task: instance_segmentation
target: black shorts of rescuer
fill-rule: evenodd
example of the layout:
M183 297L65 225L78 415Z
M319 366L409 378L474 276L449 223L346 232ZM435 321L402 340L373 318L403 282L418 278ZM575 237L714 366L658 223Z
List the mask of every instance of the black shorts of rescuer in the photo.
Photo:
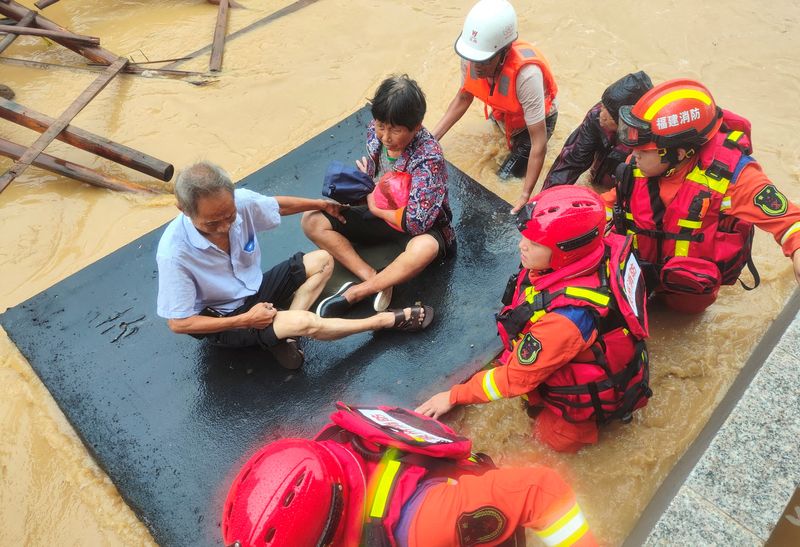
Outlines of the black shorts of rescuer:
M526 174L528 162L532 146L530 134L526 128L511 137L511 151L503 163L498 171L498 175L504 179L510 177L524 178ZM558 119L558 112L557 110L547 115L545 119L547 140L549 140L553 133Z

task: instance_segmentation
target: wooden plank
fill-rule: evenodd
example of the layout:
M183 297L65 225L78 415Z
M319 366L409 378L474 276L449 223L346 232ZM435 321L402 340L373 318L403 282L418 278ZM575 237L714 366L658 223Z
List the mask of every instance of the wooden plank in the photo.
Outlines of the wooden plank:
M70 125L56 136L57 139L130 168L149 175L164 181L169 181L174 173L174 166L146 154L74 126ZM0 98L0 117L41 133L45 132L56 120L48 116L13 101Z
M149 193L166 193L165 191L157 190L101 173L87 167L55 157L42 152L33 162L34 166L83 182L96 186L118 191ZM0 138L0 155L17 160L24 154L26 148L10 141Z
M28 149L17 161L0 179L0 193L4 190L14 178L20 175L45 148L98 93L104 89L108 84L128 63L127 59L120 57L113 63L87 88L81 94L62 114Z
M217 72L221 70L223 58L225 42L227 30L229 6L228 0L220 0L212 45L212 51L209 66L209 70L213 72Z
M286 15L288 15L302 8L315 3L320 0L296 0L296 1L245 27L228 35L226 39L229 42L234 39L257 28L267 24ZM212 49L213 43L199 49L187 55L183 56L181 60L172 63L162 68L169 69L175 68L187 60L195 58L200 55L206 53Z
M18 21L17 26L20 27L27 27L32 23L36 16L36 11L30 11ZM0 53L2 53L7 47L11 45L18 35L14 34L9 34L0 41Z
M112 64L119 56L109 51L97 46L88 46L70 41L65 39L58 38L52 40L70 49L92 61L108 65ZM26 7L13 0L0 0L0 14L14 19L18 21L22 19L30 10ZM34 22L31 26L35 26L42 29L69 32L68 30L56 24L42 15L37 13Z
M51 63L11 57L0 56L0 63L34 68L49 69L62 69L81 72L103 72L108 66L108 64L102 63L79 65L68 65L55 63ZM139 75L143 75L147 77L165 77L179 79L189 77L208 77L208 73L157 68L148 68L140 66L142 63L129 63L125 68L123 72L127 74Z
M37 0L34 4L37 8L42 9L43 9L59 1L60 0Z
M93 46L99 45L100 39L96 37L87 36L74 34L70 32L59 31L21 26L17 25L0 25L0 33L4 33L22 35L29 35L49 38L54 40L58 38L71 41L77 43Z

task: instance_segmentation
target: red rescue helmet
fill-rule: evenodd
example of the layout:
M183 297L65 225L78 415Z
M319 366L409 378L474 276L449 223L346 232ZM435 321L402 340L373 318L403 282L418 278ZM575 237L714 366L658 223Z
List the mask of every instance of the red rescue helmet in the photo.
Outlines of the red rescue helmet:
M244 465L231 486L224 505L222 521L222 534L226 545L239 547L305 545L328 545L341 540L345 526L343 513L349 492L346 470L325 443L301 439L285 439L270 444L260 450Z
M551 249L552 253L550 265L555 270L568 265L590 254L602 245L606 221L605 205L597 193L588 188L570 185L560 185L543 191L537 195L518 212L517 226L523 236L532 241Z
M640 149L674 149L679 147L694 151L710 140L718 131L722 123L722 111L716 104L709 90L702 83L688 79L675 79L659 84L646 93L632 106L622 106L619 111L618 139L624 144L630 147Z

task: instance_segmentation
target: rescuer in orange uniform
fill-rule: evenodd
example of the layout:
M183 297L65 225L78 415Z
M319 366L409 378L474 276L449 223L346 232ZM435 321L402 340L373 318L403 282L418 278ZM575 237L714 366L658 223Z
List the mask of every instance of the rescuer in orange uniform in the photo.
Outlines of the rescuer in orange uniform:
M457 405L489 402L503 398L526 396L530 414L538 411L534 428L536 437L555 450L573 452L598 440L598 425L617 419L629 421L635 409L645 405L650 394L648 383L648 358L644 340L648 334L644 284L636 259L631 254L631 239L616 235L605 237L605 207L599 195L586 187L558 186L539 193L518 215L518 227L522 235L519 245L522 269L509 283L503 309L497 317L498 331L507 349L497 359L499 366L478 373L465 383L435 395L417 408L418 412L436 419Z
M750 257L754 225L771 233L787 257L791 258L796 279L800 284L800 209L775 187L752 156L749 121L717 106L709 90L698 81L677 78L657 85L633 105L619 108L619 140L633 149L627 169L617 177L617 188L603 195L613 213L614 228L619 233L633 235L637 254L642 261L649 290L660 293L670 308L689 313L700 313L715 301L721 285L735 284L744 266L749 266L757 286L759 279Z
M524 528L532 528L546 546L587 547L597 545L572 490L554 470L542 467L496 469L487 455L471 453L471 442L440 422L398 407L356 407L337 403L339 410L331 415L332 422L313 439L286 439L271 443L254 454L237 475L229 491L222 514L222 533L226 545L241 547L328 546L411 547L525 546Z

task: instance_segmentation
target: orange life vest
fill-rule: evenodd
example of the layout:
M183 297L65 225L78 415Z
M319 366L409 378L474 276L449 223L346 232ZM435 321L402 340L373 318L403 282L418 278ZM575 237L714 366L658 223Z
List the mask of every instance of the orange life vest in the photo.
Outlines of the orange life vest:
M539 67L543 75L545 109L545 113L549 114L557 94L558 89L549 64L540 51L530 43L518 40L513 42L507 53L500 72L491 85L487 79L476 77L474 63L468 62L463 89L481 100L485 103L484 112L487 120L489 116L488 107L492 107L492 113L495 119L504 124L507 141L510 149L510 139L513 134L526 127L523 109L516 92L516 79L519 72L525 65L534 64Z

